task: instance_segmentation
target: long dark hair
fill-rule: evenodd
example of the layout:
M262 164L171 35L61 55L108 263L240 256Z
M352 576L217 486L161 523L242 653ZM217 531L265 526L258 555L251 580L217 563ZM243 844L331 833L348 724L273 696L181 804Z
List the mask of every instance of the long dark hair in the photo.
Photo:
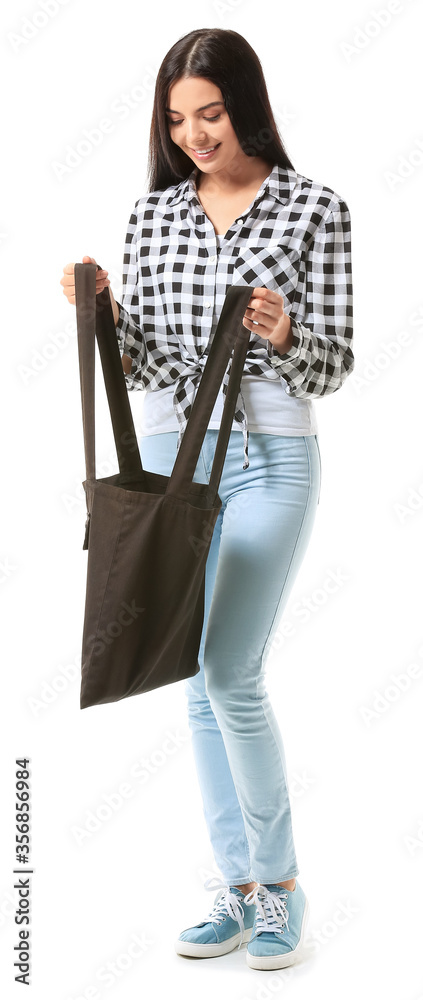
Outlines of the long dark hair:
M271 164L294 169L283 144L271 108L260 59L245 38L235 31L216 28L194 30L179 39L170 49L161 63L156 80L148 153L148 191L162 190L185 179L194 169L193 161L170 137L167 117L165 111L170 86L178 79L195 76L208 79L220 88L228 115L243 152L249 156L260 156Z

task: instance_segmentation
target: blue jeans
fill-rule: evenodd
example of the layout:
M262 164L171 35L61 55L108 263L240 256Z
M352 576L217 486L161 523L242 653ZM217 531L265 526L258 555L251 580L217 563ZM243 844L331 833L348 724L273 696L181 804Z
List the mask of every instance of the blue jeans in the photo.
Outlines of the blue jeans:
M267 883L284 881L299 874L294 845L284 749L281 734L265 686L263 663L310 539L320 494L321 464L317 435L291 436L249 432L249 469L242 470L242 434L232 429L218 493L222 503L213 534L206 565L204 625L199 653L200 672L184 681L195 764L202 796L204 815L216 863L226 884L239 885L253 881ZM170 476L176 457L177 431L139 437L142 462L147 470ZM204 483L209 481L218 430L207 429L193 480Z

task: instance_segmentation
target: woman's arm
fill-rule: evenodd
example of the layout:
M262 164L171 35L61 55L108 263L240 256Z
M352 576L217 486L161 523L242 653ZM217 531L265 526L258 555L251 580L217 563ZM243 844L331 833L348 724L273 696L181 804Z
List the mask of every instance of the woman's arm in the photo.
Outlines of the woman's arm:
M128 387L133 387L136 374L141 371L145 363L146 357L145 343L143 337L139 307L138 283L139 279L139 266L136 242L136 235L138 227L138 218L137 207L141 199L135 205L129 220L125 242L122 284L123 291L122 302L116 302L111 292L111 300L119 347L122 359L122 365Z
M124 311L121 305L117 303L114 297L110 285L109 290L115 326L117 325L119 321L123 322ZM121 353L122 361L122 365L124 373L129 375L131 372L133 360L127 353ZM121 333L118 338L118 343L123 352L124 350L122 337ZM122 311L122 321L121 318L121 309Z
M353 320L351 249L351 223L349 210L345 202L340 200L337 207L332 209L317 231L309 247L306 262L306 310L303 323L299 321L291 314L292 347L285 353L281 354L269 343L268 350L271 366L287 381L286 392L297 397L315 397L331 393L339 389L354 367L354 358L352 350Z

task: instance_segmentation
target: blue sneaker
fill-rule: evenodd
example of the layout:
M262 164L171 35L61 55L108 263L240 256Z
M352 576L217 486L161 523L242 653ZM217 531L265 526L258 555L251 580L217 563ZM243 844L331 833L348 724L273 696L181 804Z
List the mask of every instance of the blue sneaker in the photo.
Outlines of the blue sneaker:
M254 907L245 905L244 893L236 887L228 885L214 877L209 879L204 884L208 891L221 887L215 897L214 904L209 914L197 924L182 931L175 944L176 952L180 955L203 958L220 956L242 946L243 942L250 939L254 917Z
M302 949L304 941L306 923L309 913L308 901L297 880L294 890L290 891L277 884L258 885L243 898L247 905L255 904L256 908L252 934L247 947L247 963L251 968L263 970L273 970L287 967L295 963Z

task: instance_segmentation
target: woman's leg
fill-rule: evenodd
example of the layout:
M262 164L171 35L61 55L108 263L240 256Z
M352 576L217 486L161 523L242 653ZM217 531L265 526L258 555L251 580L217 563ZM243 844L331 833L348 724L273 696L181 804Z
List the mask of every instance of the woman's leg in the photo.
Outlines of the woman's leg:
M200 673L185 681L193 748L204 806L204 813L216 862L227 884L238 885L254 881L269 882L287 880L298 873L293 843L282 739L265 691L262 667L265 651L278 623L310 537L320 486L320 460L316 438L250 434L250 469L242 470L240 459L240 432L232 430L219 491L222 505L211 543L206 570L205 614L199 657ZM169 475L176 456L177 432L141 438L141 454L146 468ZM218 432L208 429L194 478L202 482L208 481Z
M199 653L200 672L184 681L188 704L188 718L191 735L191 742L203 803L203 812L216 864L228 885L236 885L250 882L249 876L250 864L249 849L242 815L221 733L205 690L203 664L205 634L216 574L223 514L223 504L215 525L206 565L205 582L205 604L204 621ZM177 431L138 438L142 461L147 470L170 476L176 457ZM206 472L202 450L193 479L198 482L209 483L210 471ZM237 439L238 447L242 436L238 433Z
M281 734L265 688L263 664L266 652L280 619L310 538L320 493L320 456L316 436L285 436L250 433L250 467L242 470L239 432L232 431L219 491L224 506L217 566L213 579L213 592L207 621L203 657L204 682L211 708L221 732L244 823L250 854L249 878L237 879L238 884L252 880L266 884L290 879L299 873L294 847L284 751ZM207 430L203 448L207 474L211 469L217 431ZM203 733L203 754L206 750L207 736Z
M191 742L203 803L203 811L215 860L225 882L229 885L241 885L250 883L249 873L251 864L247 837L243 818L230 767L224 741L205 688L204 665L204 652L207 624L212 600L217 569L224 509L222 505L214 530L206 564L204 622L198 657L200 672L184 681L188 704L188 714ZM201 481L209 482L209 474Z

